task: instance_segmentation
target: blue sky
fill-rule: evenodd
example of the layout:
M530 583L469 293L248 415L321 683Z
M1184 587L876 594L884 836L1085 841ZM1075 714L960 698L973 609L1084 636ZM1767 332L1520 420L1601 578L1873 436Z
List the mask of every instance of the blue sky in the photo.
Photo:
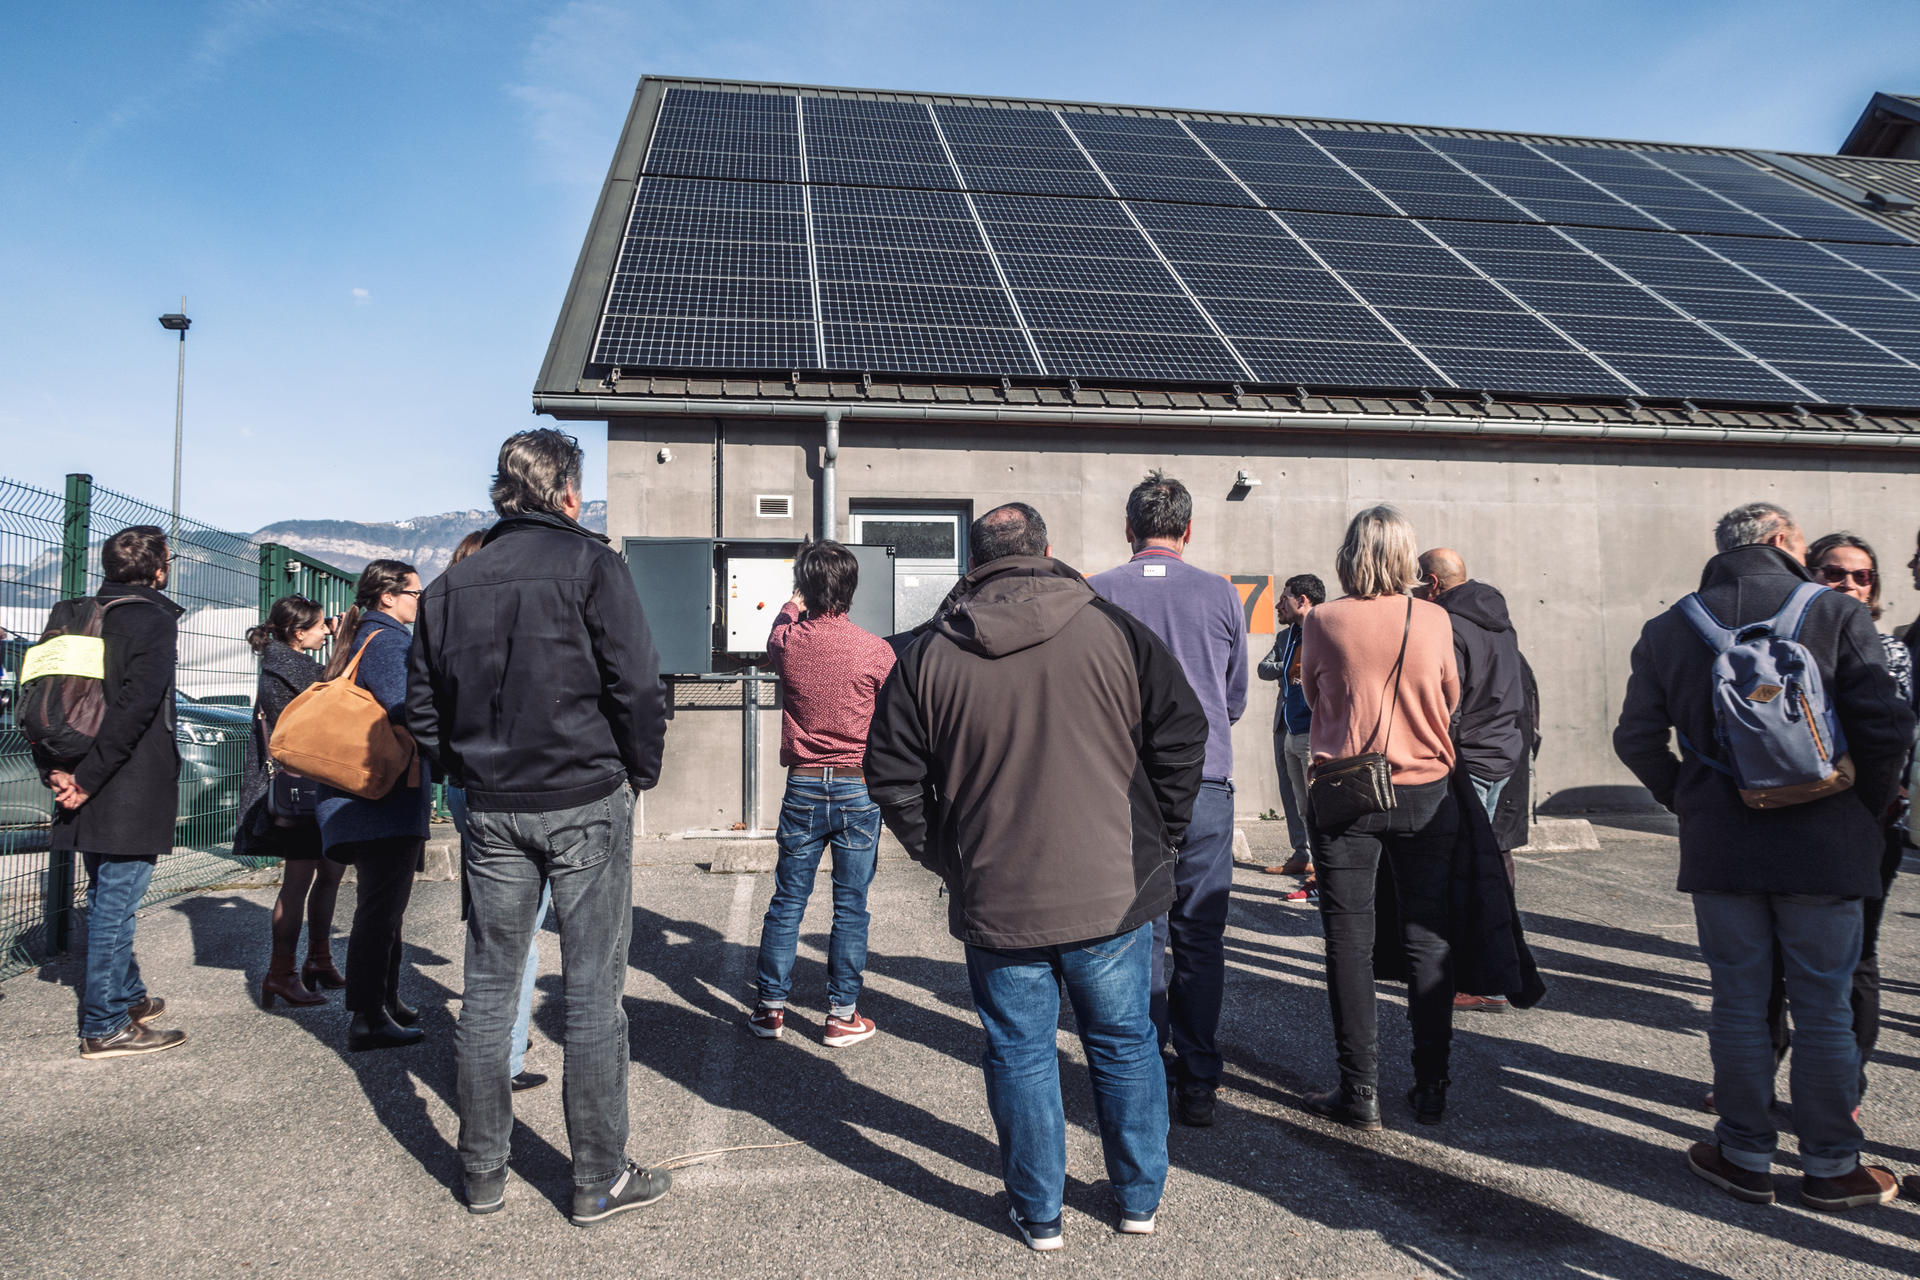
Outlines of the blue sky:
M154 321L186 294L190 314L184 507L199 519L248 530L285 517L391 519L481 504L497 441L531 424L529 393L637 78L645 72L1093 100L1833 151L1874 89L1920 92L1920 2L1454 0L1154 4L1129 2L809 3L793 0L580 3L178 0L169 4L11 5L0 26L9 68L0 88L7 127L0 163L0 281L11 304L0 354L0 474L54 487L68 470L164 503L170 484L175 343ZM592 497L604 492L602 433L586 425Z

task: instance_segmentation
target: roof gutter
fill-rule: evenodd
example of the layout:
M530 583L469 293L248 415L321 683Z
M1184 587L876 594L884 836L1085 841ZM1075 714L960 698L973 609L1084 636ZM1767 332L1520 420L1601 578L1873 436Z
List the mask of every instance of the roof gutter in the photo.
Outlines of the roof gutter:
M1268 429L1600 441L1648 441L1678 443L1726 443L1795 447L1898 449L1920 448L1920 435L1861 431L1471 419L1430 415L1372 415L1230 411L1042 407L716 400L535 393L533 411L563 420L669 416L821 419L835 412L845 421L984 423L1227 430Z

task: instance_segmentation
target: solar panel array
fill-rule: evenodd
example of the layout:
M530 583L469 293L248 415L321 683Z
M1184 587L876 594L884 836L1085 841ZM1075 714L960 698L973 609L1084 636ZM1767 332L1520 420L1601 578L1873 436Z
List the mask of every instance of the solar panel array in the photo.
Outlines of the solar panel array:
M594 349L595 363L632 369L803 370L1367 387L1454 387L1495 392L1920 406L1920 244L1736 156L1137 115L668 87L658 114Z

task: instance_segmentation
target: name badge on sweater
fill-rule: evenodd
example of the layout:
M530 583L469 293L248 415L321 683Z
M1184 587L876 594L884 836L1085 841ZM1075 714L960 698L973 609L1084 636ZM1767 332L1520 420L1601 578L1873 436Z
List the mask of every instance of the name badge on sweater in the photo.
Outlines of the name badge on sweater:
M1161 564L1148 564L1143 567L1143 576L1154 577L1162 577L1166 576L1166 566Z

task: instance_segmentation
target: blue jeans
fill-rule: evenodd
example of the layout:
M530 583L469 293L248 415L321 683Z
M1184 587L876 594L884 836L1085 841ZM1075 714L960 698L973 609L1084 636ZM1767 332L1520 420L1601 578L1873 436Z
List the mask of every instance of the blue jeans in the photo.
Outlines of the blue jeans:
M635 794L626 785L598 802L551 812L470 812L464 861L469 902L463 1007L455 1032L460 1157L468 1176L492 1173L507 1164L512 1126L511 1038L540 901L545 884L559 925L566 1015L563 1102L576 1188L605 1183L625 1167L628 1130L628 1022L623 1003L632 925L632 828Z
M1151 926L1144 924L1130 932L1090 942L1017 950L995 950L969 945L965 948L970 984L987 1040L983 1063L988 1101L1001 1146L1003 1175L1012 1207L1028 1222L1050 1222L1061 1215L1065 1176L1065 1117L1059 1081L1057 1035L1061 984L1071 1000L1086 1056L1107 1173L1121 1212L1146 1215L1159 1206L1167 1170L1168 1103L1148 998Z
M509 1075L517 1076L523 1069L526 1055L530 1047L530 1015L539 965L538 934L545 926L551 906L551 886L543 881L540 899L521 983L517 1013L512 1032L512 1054L509 1061ZM451 816L461 837L463 867L466 857L468 813L464 788L448 784L445 789L445 796Z
M1201 784L1175 871L1175 900L1168 913L1153 921L1152 1015L1161 1044L1171 1043L1176 1056L1175 1076L1181 1086L1216 1088L1224 1066L1216 1042L1224 989L1224 941L1232 884L1233 790L1232 782L1208 780ZM1169 975L1167 953L1170 944L1172 955Z
M517 1012L511 1036L512 1051L509 1061L509 1075L514 1076L521 1074L530 1045L530 1019L539 963L538 934L545 926L551 906L552 894L550 883L542 883L541 894L520 987Z
M1508 775L1494 780L1484 780L1469 773L1468 778L1490 821L1494 819L1499 800L1512 775Z
M1699 946L1710 970L1713 998L1710 1035L1719 1147L1729 1162L1752 1171L1770 1170L1778 1141L1770 1106L1777 1061L1768 1028L1767 1009L1777 950L1782 964L1794 1031L1789 1081L1804 1173L1814 1177L1840 1177L1857 1166L1863 1136L1851 1114L1859 1099L1859 1053L1852 1027L1851 986L1863 943L1861 899L1818 895L1699 893L1693 895Z
M866 893L874 876L881 816L856 771L843 780L789 776L777 831L778 856L774 892L764 919L758 957L759 1005L782 1009L789 996L801 922L826 844L832 843L833 920L828 951L828 1001L830 1015L844 1017L853 1014L862 988L869 924Z
M144 897L156 866L152 859L120 858L93 853L81 854L90 881L86 897L88 943L79 1013L81 1037L99 1039L116 1034L130 1023L129 1009L146 998L147 992L133 952L135 912Z

